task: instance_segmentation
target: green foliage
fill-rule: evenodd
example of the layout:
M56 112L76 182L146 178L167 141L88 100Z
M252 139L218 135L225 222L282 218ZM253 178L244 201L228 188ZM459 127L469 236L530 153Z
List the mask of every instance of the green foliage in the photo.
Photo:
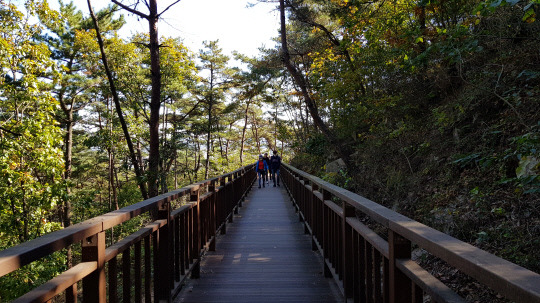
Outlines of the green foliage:
M478 14L486 15L494 12L498 9L507 6L518 6L523 11L522 20L523 21L528 23L532 23L536 21L536 13L540 4L539 0L522 1L518 0L488 0L483 2L482 2L477 6L476 10Z
M0 66L3 76L0 80L0 198L0 249L6 248L61 228L60 224L50 220L57 205L66 192L62 179L63 163L60 147L62 141L60 129L53 116L58 103L44 88L46 83L38 78L53 66L47 46L32 40L43 28L39 25L25 22L25 16L13 5L0 2ZM38 283L45 281L61 271L64 260L62 254L54 254L41 261L29 265L22 270L2 278L0 289L0 299L11 299ZM29 1L26 8L31 17L49 12L45 4Z
M0 95L2 99L0 107L0 186L0 199L5 202L0 205L0 219L3 235L0 242L0 247L4 248L40 235L59 227L47 221L49 216L64 193L62 179L63 163L60 149L61 133L54 119L54 111L57 104L48 92L43 90L44 84L38 77L51 67L52 63L49 59L49 52L43 44L33 42L32 38L42 29L38 26L23 22L23 15L14 6L1 3L0 14L5 17L0 20L2 33L0 53L0 67L5 76L0 83ZM29 2L27 8L30 14L36 14L36 9L45 10L45 7Z
M320 157L325 157L329 155L329 142L327 141L325 137L320 134L317 134L310 138L305 144L305 151L310 154Z
M329 172L322 174L321 178L326 181L330 183L349 190L353 189L352 187L353 179L349 176L348 175L346 171L342 170L336 173L334 172Z
M61 251L47 256L40 260L33 262L14 272L0 278L0 299L3 302L8 302L19 297L29 291L53 278L53 277L66 270L65 264L66 260L65 252Z
M292 146L297 150L293 163L306 171L317 173L328 181L351 187L367 197L467 241L535 270L540 270L539 264L531 261L539 246L533 239L536 232L524 227L539 224L540 214L534 205L540 195L540 164L538 126L538 66L530 62L537 62L538 46L537 1L515 1L493 0L360 2L337 1L289 1L290 22L287 29L289 42L299 54L294 59L304 70L321 116L350 150L353 168L349 172L348 179L338 174L325 172L320 168L337 157L330 147L311 133L304 136L297 132ZM309 130L313 126L299 115L296 127ZM291 95L299 95L293 89Z

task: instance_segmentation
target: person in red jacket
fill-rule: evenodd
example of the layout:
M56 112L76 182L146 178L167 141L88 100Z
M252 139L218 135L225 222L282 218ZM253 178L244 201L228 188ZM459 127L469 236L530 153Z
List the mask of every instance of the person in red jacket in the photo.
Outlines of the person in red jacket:
M263 160L263 156L261 155L260 154L259 159L255 164L255 168L258 175L259 183L259 188L261 188L261 179L262 181L262 186L265 187L265 179L264 174L267 172L268 168L267 162Z
M268 157L268 153L265 153L263 159L265 161L268 168L268 169L264 174L264 178L263 183L266 179L266 185L269 185L269 180L271 176L271 173L270 158Z

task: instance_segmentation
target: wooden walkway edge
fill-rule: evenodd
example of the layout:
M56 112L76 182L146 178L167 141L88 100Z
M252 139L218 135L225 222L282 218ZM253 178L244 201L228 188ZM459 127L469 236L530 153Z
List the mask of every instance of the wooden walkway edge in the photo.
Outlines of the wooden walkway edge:
M201 264L201 279L189 279L173 302L340 302L344 301L338 287L332 278L324 278L322 260L319 253L312 251L310 237L305 234L303 225L298 218L284 188L268 186L259 190L256 183L233 222L227 225L227 234L217 237L216 251L207 253L203 258Z

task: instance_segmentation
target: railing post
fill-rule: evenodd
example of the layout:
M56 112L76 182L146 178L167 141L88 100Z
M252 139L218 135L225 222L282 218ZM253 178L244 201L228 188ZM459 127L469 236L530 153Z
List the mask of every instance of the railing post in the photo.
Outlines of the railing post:
M330 269L327 264L327 261L329 257L330 241L330 232L331 224L330 215L330 211L325 204L325 200L331 200L331 194L325 190L323 192L323 202L322 200L323 208L323 237L322 241L323 253L323 272L325 277L332 277L332 273Z
M222 235L226 234L227 230L227 217L226 217L228 213L227 210L227 197L225 187L226 183L225 181L225 177L220 177L219 179L219 183L221 188L219 192L219 196L220 198L218 202L218 206L220 214L220 220L223 220L222 224L221 233Z
M246 186L244 170L242 169L239 173L240 179L239 181L241 185L240 186L241 188L240 193L240 197L239 206L242 207L243 207L243 203L246 192Z
M130 302L131 300L131 286L132 282L131 278L131 262L130 247L127 248L127 249L123 251L122 256L122 265L123 283L122 287L123 293L122 291L123 297L123 302Z
M216 243L216 230L217 226L216 221L218 216L216 214L217 210L216 203L217 205L216 190L215 192L216 186L216 180L212 180L208 188L208 191L212 193L212 194L209 201L210 202L209 206L210 210L210 225L209 229L210 237L214 239L210 241L209 251L215 251Z
M354 273L353 271L354 267L353 256L353 233L352 228L347 222L347 217L355 217L355 211L354 207L343 201L342 204L343 211L342 224L342 251L343 273L343 282L345 297L352 297L354 288L353 277Z
M193 249L191 253L192 258L195 260L196 264L192 270L191 277L196 279L200 277L200 235L200 203L199 205L200 199L200 194L199 189L191 192L190 199L191 203L195 204L193 212L193 225L192 229L193 239Z
M304 204L302 192L304 191L302 190L304 186L303 177L299 175L298 178L298 183L296 191L296 201L297 209L296 209L299 214L299 221L302 222L303 220L301 213L303 209L303 204Z
M65 292L65 302L68 303L76 303L77 301L77 284L74 284L67 288Z
M106 302L106 288L105 265L105 232L100 232L84 240L82 244L82 262L97 261L97 269L92 273L83 279L83 302Z
M228 221L229 223L233 223L234 219L234 214L233 216L234 209L234 205L233 196L234 192L233 185L233 176L234 175L230 174L227 177L227 183L229 183L226 191L227 195L226 196L227 212L227 216L230 212L230 216L228 217Z
M317 246L315 240L317 234L316 230L319 228L316 216L316 205L318 205L317 201L315 200L317 199L314 192L319 190L318 189L318 185L312 182L311 187L312 191L311 192L311 200L310 202L312 207L311 208L311 219L312 223L311 228L311 242L312 250L315 251L317 250ZM316 240L320 241L320 238Z
M170 201L168 200L160 204L158 210L157 219L161 220L165 219L168 223L157 230L157 236L158 251L157 258L157 267L155 271L154 283L158 284L155 288L157 291L157 297L159 301L164 300L171 303L170 281L172 276L171 273L171 267L169 255L170 251L170 234L171 236L170 217L171 210L170 207Z
M394 230L389 230L388 244L389 244L389 294L390 303L411 302L412 298L412 287L411 280L396 267L396 259L411 259L411 242L393 231Z
M237 198L239 194L237 191L238 184L237 184L239 180L238 179L238 172L235 172L233 175L233 184L232 189L233 187L232 201L233 199L232 203L234 203L234 209L233 213L236 214L240 213L239 212L239 207L237 203L238 202Z

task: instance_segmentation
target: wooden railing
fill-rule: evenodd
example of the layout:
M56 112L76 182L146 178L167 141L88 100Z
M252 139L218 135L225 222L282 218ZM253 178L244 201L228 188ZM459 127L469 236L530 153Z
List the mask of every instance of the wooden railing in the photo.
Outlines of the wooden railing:
M17 299L13 302L47 302L65 292L65 302L76 302L79 295L86 302L115 302L119 300L118 287L118 270L122 272L122 302L148 302L169 301L179 290L184 279L189 276L197 278L200 272L200 256L206 250L214 250L216 233L226 233L226 224L233 221L233 212L237 211L256 177L253 165L249 165L233 172L179 189L94 218L0 252L0 277L16 270L29 263L68 247L73 244L82 242L80 263ZM106 247L106 231L133 218L149 212L153 221L136 232L111 245ZM172 210L173 201L185 200L184 205ZM78 294L77 283L82 280L82 294ZM122 265L118 265L118 259L120 255Z
M466 301L411 259L412 243L425 250L499 294L513 301L527 303L540 302L540 275L509 262L422 224L351 192L331 184L288 165L283 165L281 175L291 198L299 213L300 220L305 222L305 231L311 235L313 250L319 250L324 258L324 276L334 277L346 298L353 298L355 302L422 302L429 297L432 302L464 302ZM380 226L378 233L361 222L363 216ZM387 240L380 236L382 230Z

